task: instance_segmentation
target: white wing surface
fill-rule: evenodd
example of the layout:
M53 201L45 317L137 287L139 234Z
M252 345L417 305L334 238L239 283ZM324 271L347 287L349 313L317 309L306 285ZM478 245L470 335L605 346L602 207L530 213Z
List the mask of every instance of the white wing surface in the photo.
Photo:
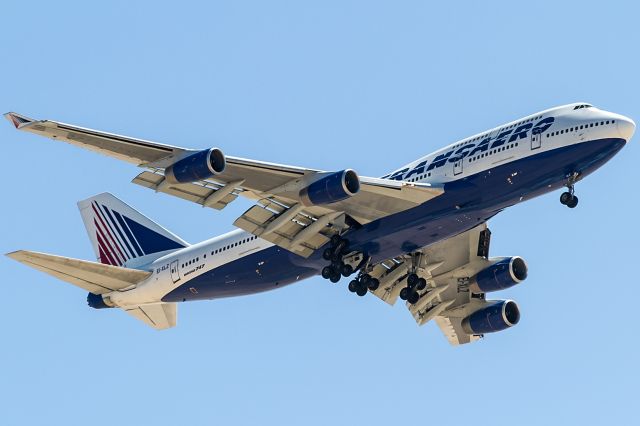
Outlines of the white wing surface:
M6 113L6 118L14 124L17 129L62 141L125 161L147 169L133 179L133 183L208 207L222 209L240 195L257 201L256 205L248 210L234 222L236 226L302 256L308 256L328 241L331 236L346 227L353 221L362 224L415 207L443 193L443 188L432 185L366 177L359 177L359 191L352 196L340 201L319 205L310 205L301 199L301 188L328 173L318 170L226 156L226 166L223 172L209 179L203 179L188 183L172 184L165 177L167 167L199 151L89 129L49 120L36 120L14 113Z
M380 280L380 286L372 293L392 306L397 300L401 290L407 286L407 277L411 269L427 281L427 287L419 292L420 298L415 304L405 304L419 326L423 325L433 319L453 346L478 340L481 336L467 334L461 327L461 320L485 304L483 295L473 295L469 290L469 279L493 263L487 258L490 235L487 225L484 223L468 231L420 250L416 253L387 260L374 266L370 275Z

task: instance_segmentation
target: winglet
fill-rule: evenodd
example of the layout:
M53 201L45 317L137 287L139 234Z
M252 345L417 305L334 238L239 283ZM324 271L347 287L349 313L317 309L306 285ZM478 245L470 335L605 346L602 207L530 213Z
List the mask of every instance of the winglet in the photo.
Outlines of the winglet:
M34 120L30 118L21 115L13 112L9 112L3 115L7 118L7 120L11 121L16 128L17 129L19 129L25 125L26 125L35 121Z

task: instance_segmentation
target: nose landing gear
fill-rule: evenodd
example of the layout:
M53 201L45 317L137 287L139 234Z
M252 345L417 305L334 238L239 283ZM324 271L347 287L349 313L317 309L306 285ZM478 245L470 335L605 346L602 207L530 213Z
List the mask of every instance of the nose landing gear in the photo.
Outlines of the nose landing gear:
M570 191L562 193L560 199L561 204L565 205L570 208L575 208L578 204L578 197L573 194L571 189Z
M575 189L574 187L575 183L578 179L579 174L575 172L569 177L566 187L568 188L568 191L561 193L560 200L561 204L565 205L570 208L575 208L578 204L578 198L575 194Z

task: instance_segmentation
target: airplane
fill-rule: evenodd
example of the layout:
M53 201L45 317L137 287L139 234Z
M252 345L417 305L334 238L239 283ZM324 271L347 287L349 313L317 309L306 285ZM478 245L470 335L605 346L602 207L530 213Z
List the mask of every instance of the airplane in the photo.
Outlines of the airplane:
M240 195L254 204L233 222L238 230L191 245L110 194L103 193L77 203L98 261L88 261L23 250L7 253L9 257L88 291L87 302L92 309L119 308L157 330L176 326L178 302L247 295L283 287L317 275L335 283L349 276L348 290L362 297L370 293L392 306L401 298L419 326L433 319L452 345L462 345L518 324L521 310L514 300L488 300L486 295L524 282L528 272L527 262L519 256L489 257L491 233L486 222L506 208L564 187L559 202L572 209L579 204L574 185L610 160L633 136L636 124L629 118L580 102L544 110L460 140L378 178L362 176L352 169L324 171L227 156L218 148L195 150L98 131L49 120L35 120L12 112L4 115L17 129L61 141L131 163L145 170L132 179L132 183L220 211Z

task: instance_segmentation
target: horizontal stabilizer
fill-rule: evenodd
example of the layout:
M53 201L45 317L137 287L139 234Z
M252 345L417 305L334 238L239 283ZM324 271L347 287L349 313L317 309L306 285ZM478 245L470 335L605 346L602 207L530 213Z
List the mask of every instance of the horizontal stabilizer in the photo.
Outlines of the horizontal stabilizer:
M39 270L95 294L102 294L124 289L140 282L150 276L152 272L114 266L88 261L29 251L21 250L7 254L7 256L35 269Z
M142 321L153 328L159 330L170 328L175 326L177 322L177 303L155 303L153 304L149 304L124 307L125 312Z

